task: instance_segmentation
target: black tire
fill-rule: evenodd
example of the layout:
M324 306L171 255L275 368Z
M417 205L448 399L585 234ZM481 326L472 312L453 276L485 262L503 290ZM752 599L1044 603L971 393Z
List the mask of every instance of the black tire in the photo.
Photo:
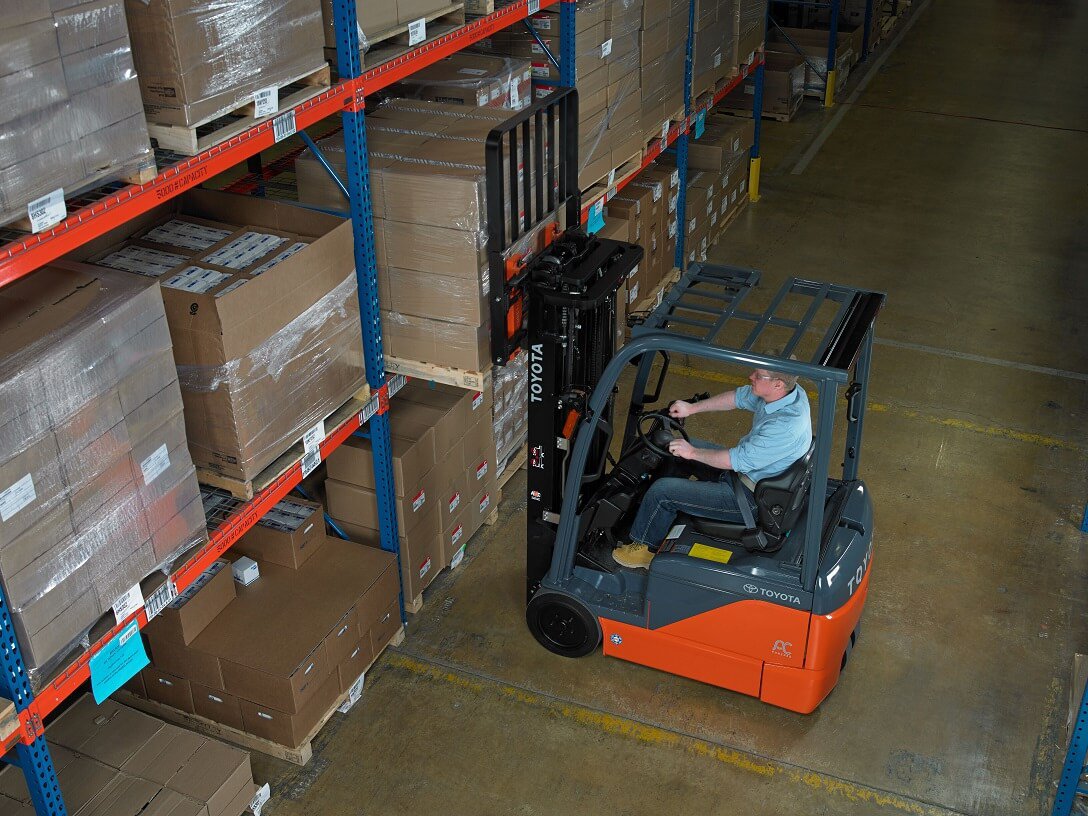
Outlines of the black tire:
M548 650L558 655L572 658L585 656L593 652L601 644L602 634L598 621L585 606L574 598L554 592L538 592L529 602L526 612L528 628L538 642Z

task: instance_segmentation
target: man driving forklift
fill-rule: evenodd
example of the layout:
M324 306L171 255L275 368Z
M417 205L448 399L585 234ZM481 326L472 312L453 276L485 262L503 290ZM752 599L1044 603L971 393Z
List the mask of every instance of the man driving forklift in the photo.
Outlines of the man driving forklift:
M617 547L613 552L613 559L622 566L634 569L646 569L679 513L722 521L742 522L744 514L739 502L744 501L749 509L756 507L753 491L756 483L762 479L780 474L807 453L813 439L808 395L795 376L757 368L749 376L749 385L698 402L674 401L669 408L669 415L681 422L694 414L739 409L753 412L752 430L733 447L727 449L702 440L675 439L668 444L668 453L682 459L696 461L722 472L715 481L673 477L658 479L647 490L631 527L631 542ZM741 475L742 495L737 496L728 474L731 469Z

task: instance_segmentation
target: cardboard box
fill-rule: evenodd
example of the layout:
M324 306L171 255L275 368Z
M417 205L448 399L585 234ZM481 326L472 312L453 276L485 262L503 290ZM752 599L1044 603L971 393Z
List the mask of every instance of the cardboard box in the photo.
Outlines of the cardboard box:
M337 671L327 676L307 702L294 714L285 712L242 699L240 705L244 729L249 734L289 747L297 747L307 740L310 733L324 717L340 695L340 685Z
M446 276L414 270L396 269L379 269L378 274L381 306L385 309L406 314L443 320L447 322L476 326L488 323L490 318L487 294L489 287L489 270L483 267L477 280Z
M490 366L490 326L467 326L392 312L382 312L384 339L389 355L405 359L414 360L471 371L480 371Z
M160 640L189 645L218 614L236 597L235 586L228 561L221 559L214 562L190 587L163 610L145 629L150 635Z
M324 34L320 7L311 0L258 0L244 4L237 0L209 5L205 0L157 0L147 3L126 3L127 21L133 44L133 56L149 121L182 126L196 125L246 104L260 88L282 85L322 68ZM246 25L243 20L264 20L260 26Z
M789 118L793 116L801 103L805 90L806 65L803 58L795 53L787 53L769 50L765 54L763 110L767 113ZM753 111L755 85L754 81L746 80L743 84L725 97L722 102L723 109L745 112Z
M353 278L350 224L332 216L262 200L198 189L172 200L72 253L77 260L96 258L100 264L123 245L149 246L175 255L190 251L197 256L191 265L199 266L202 256L214 254L253 235L299 235L301 246L268 246L268 255L256 257L248 269L279 261L256 277L232 270L205 292L176 287L199 285L186 275L160 278L176 363L190 373L182 384L186 432L195 464L234 479L251 480L302 436L304 431L342 405L363 383L361 336ZM305 401L283 400L282 393L307 393ZM237 223L249 225L244 231L234 228Z
M391 584L387 589L396 598L398 587L402 587L406 598L413 599L420 596L442 569L442 543L437 505L432 505L427 512L427 519L407 534L399 529L398 546L400 554L401 572L399 583ZM380 550L380 535L378 530L339 519L335 520L350 540ZM358 607L360 636L366 635L382 608L363 607Z
M356 525L379 530L378 503L375 491L331 478L325 482L330 515ZM428 512L431 505L437 505L440 494L434 471L428 473L414 486L406 488L406 495L395 500L398 529L408 534L428 520Z
M353 606L336 624L326 638L325 645L330 664L338 665L346 659L354 647L359 635L359 627L358 610Z
M346 694L351 687L373 662L375 654L371 638L369 634L355 641L353 647L337 667L337 675L340 694Z
M395 2L376 3L365 0L356 0L356 8L357 22L359 29L368 40L376 35L381 34L398 25L398 17L397 6ZM337 48L332 0L322 0L322 15L325 47Z
M376 622L373 623L369 630L369 634L373 653L376 656L386 647L401 628L400 605L396 600L382 611Z
M268 563L260 580L249 587L238 587L238 597L193 643L191 649L218 657L225 690L241 699L291 714L297 714L318 692L323 683L336 667L329 662L325 640L347 612L369 594L394 561L392 555L330 537L298 571ZM158 655L153 642L152 651L157 660Z
M321 503L290 497L281 501L252 527L232 548L232 552L250 557L260 564L271 563L297 570L321 545L325 538L325 527Z
M195 712L190 683L186 680L161 671L153 667L149 666L142 671L147 697L152 700L191 714Z
M411 490L417 492L424 476L434 467L435 461L434 429L409 420L398 411L390 412L392 461L396 494L402 498ZM376 488L371 440L352 437L331 453L327 460L328 478L372 490Z
M209 688L193 681L190 685L191 689L195 714L210 720L238 730L244 730L239 699L225 691Z

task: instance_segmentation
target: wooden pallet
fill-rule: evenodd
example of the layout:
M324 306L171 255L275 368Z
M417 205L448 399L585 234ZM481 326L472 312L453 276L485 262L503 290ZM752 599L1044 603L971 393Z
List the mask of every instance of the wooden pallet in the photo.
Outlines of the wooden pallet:
M492 371L490 367L482 372L437 365L425 362L386 356L385 361L386 371L472 390L482 391L491 387Z
M265 754L301 766L307 765L313 757L312 743L319 733L349 698L349 692L341 694L299 746L293 747L284 746L194 714L190 714L154 701L138 697L126 691L119 691L114 697L120 702L142 712L195 732L231 743L245 749ZM386 646L396 647L403 643L404 632L403 625ZM385 649L384 647L364 671L369 671Z
M526 466L527 458L527 448L524 444L517 453L513 454L498 479L498 484L500 488L504 488L507 483L513 478L514 474Z
M16 741L21 731L21 724L18 713L13 702L0 697L0 743L5 749Z
M238 499L248 500L271 484L302 459L305 451L301 438L284 453L258 474L254 479L247 481L239 480L202 467L196 467L197 478L199 483L225 490ZM367 406L371 396L369 386L365 386L336 411L324 420L326 435L348 420L352 415L360 412Z
M260 122L267 120L327 90L331 84L331 69L326 63L305 74L293 77L278 86L279 96L277 113L259 118L254 116L254 105L252 99L241 102L232 110L209 118L189 126L148 122L148 135L156 141L159 147L189 156L193 156L214 145L228 140L248 130Z
M424 40L413 45L410 44L410 29L418 20L397 25L376 33L365 32L366 44L362 56L362 63L365 68L373 68L395 59L432 41L464 26L465 22L464 3L453 3L431 12L421 19L426 19L426 31ZM337 57L336 48L324 48L325 58L336 65Z
M747 203L733 210L715 229L714 236L708 241L708 245L713 246L722 238L725 232L729 227L747 208Z
M640 172L643 154L641 150L632 155L618 166L587 187L583 194L583 206L590 207L604 197L606 201L622 185Z

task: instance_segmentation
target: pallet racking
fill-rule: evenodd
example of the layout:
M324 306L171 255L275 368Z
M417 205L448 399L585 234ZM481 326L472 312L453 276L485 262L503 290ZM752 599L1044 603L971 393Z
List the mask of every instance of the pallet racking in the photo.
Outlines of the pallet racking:
M337 37L338 81L331 87L190 157L168 157L162 170L144 184L112 184L68 202L65 219L35 235L0 227L0 287L19 279L166 201L248 160L290 136L337 114L341 115L348 158L347 182L353 227L366 373L372 396L362 407L337 421L320 445L321 460L366 423L373 444L382 548L398 553L388 414L391 398L404 383L404 376L386 374L376 282L376 262L366 145L365 98L414 72L549 7L559 5L561 28L561 85L574 85L576 0L517 0L373 68L362 66L355 0L333 0ZM0 696L0 738L5 760L22 768L36 813L45 816L62 816L67 813L44 735L44 719L73 695L90 676L90 658L135 621L141 627L172 598L187 589L209 564L232 546L266 511L299 485L305 475L300 461L287 468L211 532L209 543L172 573L140 609L95 640L77 660L36 691L31 685L6 602L0 591ZM763 62L761 56L696 111L691 101L694 1L690 2L685 71L685 115L642 157L643 168L675 143L681 177L680 219L683 215L687 142L699 116L750 75L756 76L756 141L751 153L752 200L758 199L759 136ZM683 239L678 240L677 263L682 269Z

